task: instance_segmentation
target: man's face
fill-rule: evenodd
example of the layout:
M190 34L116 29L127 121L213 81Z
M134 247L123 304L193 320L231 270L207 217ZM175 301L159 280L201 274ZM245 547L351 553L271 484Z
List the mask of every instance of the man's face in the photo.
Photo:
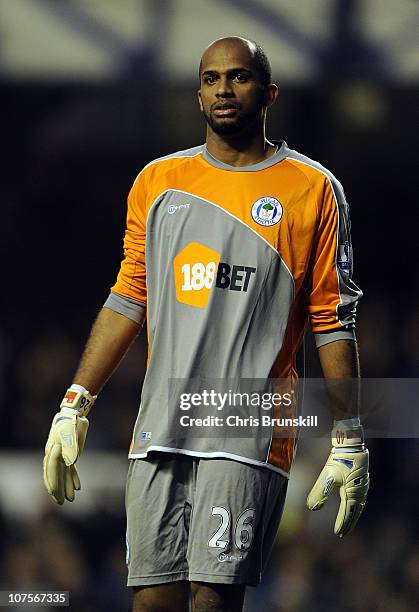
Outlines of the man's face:
M251 51L245 44L234 44L218 43L209 48L205 53L202 59L200 78L201 78L201 88L198 94L201 109L208 124L214 132L222 136L237 135L252 123L263 121L264 111L266 104L266 88L260 83L258 75L253 64Z

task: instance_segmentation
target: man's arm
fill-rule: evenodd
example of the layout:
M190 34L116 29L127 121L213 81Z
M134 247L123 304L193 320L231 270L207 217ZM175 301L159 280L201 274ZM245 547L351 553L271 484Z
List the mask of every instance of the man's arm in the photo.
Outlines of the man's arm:
M340 504L334 527L334 533L342 537L354 528L364 508L369 485L368 466L369 462L368 451L365 447L362 427L359 418L359 361L357 345L354 340L339 340L319 346L319 355L331 403L331 408L334 415L334 426L332 432L332 449L324 467L307 498L307 507L311 510L319 510L335 490L339 488Z
M98 393L119 364L141 328L145 317L145 307L137 303L134 320L107 307L102 308L93 326L72 385L68 390L61 404L61 410L54 416L45 449L43 468L44 482L48 492L56 503L61 505L65 500L74 501L75 491L81 488L80 481L75 464L83 449L89 424L86 417Z
M80 482L75 465L83 449L89 424L87 417L97 395L120 362L140 330L145 318L147 298L145 253L146 233L146 211L147 191L143 174L139 173L128 195L127 219L124 240L124 258L115 284L94 324L72 384L65 394L60 406L60 412L54 415L45 450L44 465L44 481L48 492L57 503L62 504L65 500L74 501L74 491L80 489Z
M331 402L331 407L335 421L353 418L359 416L359 385L360 371L358 347L356 341L350 340L338 340L323 345L318 348L319 356L328 392Z
M92 395L96 395L102 388L119 364L130 346L140 331L145 318L145 307L143 315L142 322L138 323L104 306L100 312L93 326L74 378L73 382L89 390Z
M307 277L308 311L319 354L334 420L331 436L332 449L324 467L307 498L307 505L310 510L318 510L323 506L334 490L339 489L341 501L334 528L335 534L341 537L352 530L363 510L369 485L368 466L368 452L364 444L363 430L359 418L359 364L355 335L356 305L363 293L352 280L352 247L351 243L349 210L342 186L333 175L327 172L324 180L317 189L318 219L316 237L313 244L312 265Z

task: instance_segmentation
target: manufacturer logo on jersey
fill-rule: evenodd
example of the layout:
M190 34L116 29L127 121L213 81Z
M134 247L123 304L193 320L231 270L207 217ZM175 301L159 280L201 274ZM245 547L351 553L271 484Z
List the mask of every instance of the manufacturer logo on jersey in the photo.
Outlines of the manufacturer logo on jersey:
M259 199L252 205L251 214L254 221L260 225L265 226L272 226L279 222L283 214L283 208L280 202L276 199L270 196L266 196Z
M201 308L205 308L207 306L211 291L214 286L219 289L241 292L247 292L252 278L256 271L256 267L241 265L234 265L220 261L221 254L208 247L198 243L189 243L174 259L174 276L177 300L182 303Z
M150 440L152 436L151 437L151 432L147 431L142 431L141 434L141 439L144 440Z
M218 561L221 562L228 562L239 561L243 559L243 555L235 554L220 553L218 557Z
M169 205L167 211L170 214L174 214L176 211L184 209L188 209L190 208L190 204L188 203L184 204L174 205Z

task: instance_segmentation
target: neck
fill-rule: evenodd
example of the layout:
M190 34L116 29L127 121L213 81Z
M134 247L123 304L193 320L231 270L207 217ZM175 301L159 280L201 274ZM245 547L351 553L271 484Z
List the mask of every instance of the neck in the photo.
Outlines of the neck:
M217 160L232 166L246 166L255 164L268 158L275 153L277 147L267 140L263 129L254 134L246 134L228 138L218 135L207 125L207 132L206 143L208 152Z

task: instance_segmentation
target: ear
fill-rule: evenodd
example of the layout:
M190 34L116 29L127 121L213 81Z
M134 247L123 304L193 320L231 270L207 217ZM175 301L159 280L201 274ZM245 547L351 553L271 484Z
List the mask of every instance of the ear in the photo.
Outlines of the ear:
M279 90L277 85L272 83L266 87L265 93L266 107L269 107L274 104L277 99L279 94Z
M198 101L201 112L203 112L203 105L201 96L201 92L199 89L197 93L198 99Z

